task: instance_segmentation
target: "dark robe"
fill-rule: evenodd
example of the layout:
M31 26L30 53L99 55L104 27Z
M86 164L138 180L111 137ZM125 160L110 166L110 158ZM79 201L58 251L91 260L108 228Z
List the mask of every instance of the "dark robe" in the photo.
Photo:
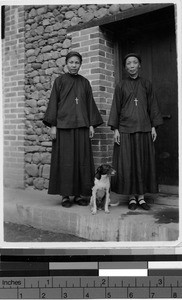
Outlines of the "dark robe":
M157 99L152 87L150 81L140 77L133 79L129 77L116 86L110 113L108 124L113 129L118 129L120 133L120 145L114 143L113 160L113 166L117 171L116 176L112 177L111 188L114 192L122 194L135 194L154 193L158 192L156 179L155 160L155 153L154 144L152 140L151 131L152 127L156 127L162 124L163 120L159 109Z
M66 129L71 128L87 127L92 126L96 127L103 123L102 119L93 98L92 90L89 82L86 78L80 75L72 75L68 73L62 75L55 79L50 98L47 110L43 121L45 125L50 126L55 126L58 128Z
M129 78L116 85L113 101L109 118L108 125L114 128L119 129L120 132L130 133L137 132L147 132L151 131L151 127L155 127L162 124L163 120L161 114L159 110L157 99L155 94L152 88L152 84L147 80L143 78L139 77L135 79ZM137 98L137 104L133 101Z
M91 195L91 189L93 185L94 175L94 165L91 142L89 135L89 127L91 126L96 127L103 123L103 121L93 98L92 90L89 81L81 75L72 75L68 73L60 76L55 80L51 93L47 110L43 121L46 126L56 126L57 128L56 140L53 140L52 147L51 166L48 193L72 196L81 195L87 196Z

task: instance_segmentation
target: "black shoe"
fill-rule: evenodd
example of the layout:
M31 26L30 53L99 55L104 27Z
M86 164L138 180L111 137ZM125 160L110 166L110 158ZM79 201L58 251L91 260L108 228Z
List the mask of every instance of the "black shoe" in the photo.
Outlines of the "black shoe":
M89 203L89 201L85 199L80 196L75 196L74 199L74 203L81 206L87 206Z
M72 206L72 203L69 197L67 196L63 196L62 199L62 206L68 208Z
M145 210L150 210L150 206L145 202L144 198L142 198L138 200L139 206L140 206Z
M137 207L137 203L135 198L130 198L129 202L128 207L130 210L136 210Z

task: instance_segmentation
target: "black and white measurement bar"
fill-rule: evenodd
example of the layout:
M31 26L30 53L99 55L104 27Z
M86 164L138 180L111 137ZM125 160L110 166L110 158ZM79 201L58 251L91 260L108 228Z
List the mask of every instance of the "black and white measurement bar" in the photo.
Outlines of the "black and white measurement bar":
M65 255L25 255L1 255L0 268L0 299L98 299L147 299L151 298L164 299L170 299L175 298L182 299L182 255L148 255Z
M18 277L59 276L104 276L102 277L118 276L122 277L131 276L135 277L140 276L182 276L182 261L153 261L149 262L145 261L131 261L93 262L58 262L47 262L25 261L0 261L0 277Z

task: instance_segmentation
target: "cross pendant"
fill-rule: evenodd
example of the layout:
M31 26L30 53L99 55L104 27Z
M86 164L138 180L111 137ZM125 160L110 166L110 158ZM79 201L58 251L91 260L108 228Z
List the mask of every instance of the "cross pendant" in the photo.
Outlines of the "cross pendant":
M136 107L137 105L138 99L136 97L134 100L135 104Z
M77 97L75 98L76 104L78 104L79 99Z

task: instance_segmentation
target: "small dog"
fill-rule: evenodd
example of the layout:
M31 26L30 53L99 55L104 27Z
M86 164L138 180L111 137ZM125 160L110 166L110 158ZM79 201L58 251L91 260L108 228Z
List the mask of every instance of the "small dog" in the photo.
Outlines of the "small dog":
M97 213L97 209L104 209L105 213L109 213L109 208L108 208L110 201L110 177L115 175L116 171L108 164L104 164L97 168L95 176L94 185L92 189L92 195L90 201L91 210L92 214L96 214Z

